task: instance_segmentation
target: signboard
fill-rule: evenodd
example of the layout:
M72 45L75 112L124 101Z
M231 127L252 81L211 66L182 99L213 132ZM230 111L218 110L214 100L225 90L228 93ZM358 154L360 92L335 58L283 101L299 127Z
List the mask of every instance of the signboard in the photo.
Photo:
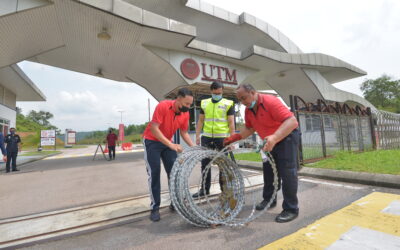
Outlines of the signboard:
M41 130L41 137L44 138L55 138L56 136L56 131L54 130Z
M54 146L56 142L55 138L41 138L41 146Z
M235 69L219 65L208 63L200 63L201 67L199 65L196 61L191 58L187 58L182 61L180 68L183 75L187 78L191 80L196 79L201 74L201 80L210 82L217 81L227 84L236 85L238 84L237 77L237 70Z
M41 140L40 145L43 146L55 146L56 144L56 131L54 130L41 130Z
M76 132L74 131L68 131L67 134L67 144L76 144Z

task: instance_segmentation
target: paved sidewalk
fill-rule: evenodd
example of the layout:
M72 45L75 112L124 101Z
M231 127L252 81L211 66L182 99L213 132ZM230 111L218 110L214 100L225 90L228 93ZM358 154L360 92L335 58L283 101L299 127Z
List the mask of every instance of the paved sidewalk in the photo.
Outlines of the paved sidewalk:
M369 185L384 187L393 188L400 188L400 175L380 174L339 170L321 169L318 168L302 167L298 173L301 176L305 176L323 179L333 180L337 181L353 183ZM238 164L242 167L258 170L262 170L262 162L243 161L239 161Z

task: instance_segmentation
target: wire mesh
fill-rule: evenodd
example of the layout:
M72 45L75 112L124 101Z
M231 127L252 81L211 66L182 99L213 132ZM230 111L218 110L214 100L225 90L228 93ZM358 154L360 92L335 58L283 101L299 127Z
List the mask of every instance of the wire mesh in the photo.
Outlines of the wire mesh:
M269 161L272 167L274 175L274 192L265 209L257 212L255 208L257 200L258 192L254 189L245 189L246 184L251 187L251 181L241 171L235 161L227 156L233 153L254 152L254 150L244 149L235 149L234 145L225 148L219 152L202 147L191 147L179 155L172 169L170 176L170 192L171 200L177 212L188 222L196 226L203 227L207 227L221 224L235 227L245 225L259 216L269 207L276 195L278 188L278 179L276 167L272 157L268 152L260 152L264 161ZM213 158L203 171L206 176L212 166L217 166L222 177L222 191L216 196L210 196L206 194L203 198L198 199L194 199L190 191L189 180L194 168L200 164L202 159ZM205 187L205 183L200 181L199 189ZM241 142L236 142L237 145Z

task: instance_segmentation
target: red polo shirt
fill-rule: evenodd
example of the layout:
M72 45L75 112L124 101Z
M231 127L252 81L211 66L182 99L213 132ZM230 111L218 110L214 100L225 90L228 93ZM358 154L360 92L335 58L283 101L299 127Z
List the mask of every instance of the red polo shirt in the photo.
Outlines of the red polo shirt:
M174 108L175 100L164 100L157 105L155 110L153 114L152 120L147 126L144 132L143 137L146 139L152 140L159 141L152 133L150 129L151 123L155 123L159 124L159 129L167 139L172 140L172 137L177 130L177 129L181 129L183 131L188 131L189 116L189 112L182 112L176 115Z
M115 146L116 144L116 142L118 139L117 135L114 133L109 133L107 136L107 142L108 146Z
M258 133L261 138L271 135L276 131L285 120L293 116L293 113L276 97L271 95L263 94L258 94L257 111L255 115L252 110L246 108L245 113L245 126L248 128L252 128Z

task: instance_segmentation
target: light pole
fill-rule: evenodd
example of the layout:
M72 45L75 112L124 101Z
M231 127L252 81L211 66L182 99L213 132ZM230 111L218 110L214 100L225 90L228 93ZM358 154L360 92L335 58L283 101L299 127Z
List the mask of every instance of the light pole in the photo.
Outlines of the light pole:
M123 112L126 112L123 110L118 110L119 113L120 111L121 117L121 125L122 123L122 116Z

